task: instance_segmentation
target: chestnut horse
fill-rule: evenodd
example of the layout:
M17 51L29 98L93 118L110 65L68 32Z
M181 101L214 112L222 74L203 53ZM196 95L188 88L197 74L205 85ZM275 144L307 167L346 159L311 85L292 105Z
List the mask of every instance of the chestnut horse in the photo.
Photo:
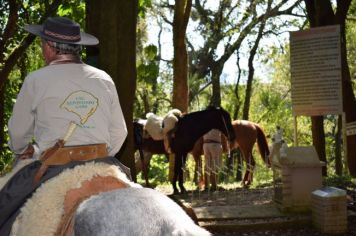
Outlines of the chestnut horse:
M261 127L256 123L250 121L244 120L233 120L232 124L235 134L235 140L230 143L230 148L231 150L239 148L242 154L243 158L246 163L246 170L242 182L242 186L247 186L251 184L253 179L253 174L255 166L255 161L253 157L252 152L254 145L257 141L258 148L262 158L268 167L270 167L270 163L269 156L270 153L266 137ZM202 168L201 159L201 155L203 155L203 142L201 138L196 144L191 152L193 156L196 163L196 170ZM226 149L227 144L223 142L223 151L226 152L227 148ZM222 142L227 141L224 138Z
M211 108L204 110L186 114L179 118L175 128L172 131L170 135L170 146L173 154L175 154L174 171L173 179L171 183L175 194L179 193L176 183L178 181L180 192L185 193L186 191L183 184L183 168L185 165L187 154L192 150L195 143L199 138L212 129L219 129L230 141L234 140L235 136L234 130L231 124L231 118L228 112L221 108ZM134 145L140 149L144 142L142 140Z
M258 149L263 160L269 168L271 164L270 162L269 155L270 153L266 136L261 127L256 123L250 121L244 120L234 120L232 123L235 133L236 137L235 141L231 143L230 149L239 148L245 161L247 164L245 174L241 184L246 185L250 185L252 182L254 169L256 164L252 154L253 147L257 140Z

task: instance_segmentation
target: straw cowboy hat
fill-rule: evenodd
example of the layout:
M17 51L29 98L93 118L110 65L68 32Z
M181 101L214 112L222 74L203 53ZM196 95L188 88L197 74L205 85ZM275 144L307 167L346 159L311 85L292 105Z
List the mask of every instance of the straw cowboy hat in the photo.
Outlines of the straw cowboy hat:
M99 40L94 36L87 33L81 31L79 24L66 17L50 17L45 20L44 25L26 25L24 28L26 31L47 40L55 42L72 44L85 45L95 45L99 43Z

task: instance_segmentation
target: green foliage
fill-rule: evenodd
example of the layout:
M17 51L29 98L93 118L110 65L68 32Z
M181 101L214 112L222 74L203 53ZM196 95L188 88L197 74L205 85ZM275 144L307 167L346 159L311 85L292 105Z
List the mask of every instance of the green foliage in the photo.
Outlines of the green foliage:
M167 175L168 177L168 161L165 155L154 155L152 159L149 173L149 177L152 182L157 185L162 183L168 180Z
M166 74L164 70L159 71L159 62L157 53L157 47L154 45L148 45L139 49L137 55L137 61L136 65L137 69L137 74L136 99L134 103L134 118L145 118L145 113L152 112L158 115L165 115L170 109L171 102L169 98L172 88L171 74Z
M348 62L350 71L351 79L353 86L354 90L354 94L356 94L356 42L355 38L356 32L356 23L355 19L356 13L356 2L352 0L351 5L349 11L349 15L351 19L346 21L346 34L347 52Z
M161 185L169 182L168 180L168 176L169 164L167 159L165 155L153 155L153 156L150 163L149 172L149 177L150 183L154 186ZM138 182L143 184L144 183L144 179L142 176L142 171L141 173L138 177Z
M323 178L323 185L326 186L330 186L343 188L348 186L352 186L356 183L356 179L352 177L349 175L338 176L336 175L333 175Z
M152 5L152 1L150 0L139 0L138 3L138 16L142 18L145 18L147 10L147 8L151 7Z
M139 82L141 81L145 82L149 84L154 84L156 81L158 77L159 73L159 68L157 64L157 47L153 45L149 45L144 48L143 52L143 56L137 67L137 78Z
M0 177L4 175L10 171L11 171L14 160L14 159L11 152L9 150L5 149L1 151L3 153L0 153L1 156L0 161Z
M85 0L66 0L59 6L58 13L57 11L58 16L65 16L75 21L81 25L81 28L85 28Z

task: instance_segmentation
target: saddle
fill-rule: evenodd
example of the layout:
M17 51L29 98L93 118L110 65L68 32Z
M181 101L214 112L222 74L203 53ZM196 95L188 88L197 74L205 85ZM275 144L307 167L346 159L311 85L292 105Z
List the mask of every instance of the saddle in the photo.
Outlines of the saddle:
M48 149L41 155L40 160L42 161L42 165L36 174L34 178L34 183L35 185L39 183L41 178L47 170L49 166L58 165L63 165L68 163L72 161L85 161L94 160L94 159L107 157L108 155L106 144L98 144L75 146L68 146L64 147L64 141L59 139L54 146Z
M81 182L81 187L70 189L66 194L64 198L64 212L62 216L61 221L57 228L57 232L53 235L58 236L69 235L67 236L73 235L74 231L74 219L75 213L79 205L85 200L92 196L103 192L107 192L115 189L124 188L128 187L128 185L120 180L111 176L94 176L92 179Z
M147 120L146 125L145 123L144 128L154 140L163 140L167 133L173 129L174 129L179 119L182 115L182 113L177 109L172 109L174 110L169 111L165 117L160 117L152 113L148 113L146 116Z
M48 181L44 182L33 194L31 198L24 204L12 227L11 235L72 235L75 213L79 205L84 201L94 195L120 188L133 187L142 187L129 180L124 172L123 172L115 165L104 163L89 162L65 170L57 176Z
M176 130L179 119L182 115L181 111L177 109L171 109L164 118L162 118L157 116L152 113L148 113L146 117L147 117L147 121L144 127L148 132L153 139L156 140L163 140L165 148L167 153L172 153L171 148L171 141L174 137L174 134Z

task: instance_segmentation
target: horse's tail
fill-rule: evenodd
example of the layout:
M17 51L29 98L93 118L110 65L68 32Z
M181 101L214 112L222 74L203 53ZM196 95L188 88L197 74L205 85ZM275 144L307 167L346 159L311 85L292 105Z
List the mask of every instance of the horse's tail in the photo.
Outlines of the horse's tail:
M133 131L134 149L136 149L136 150L140 148L143 142L143 127L136 121L134 121L133 124Z
M270 153L268 145L266 136L263 131L261 127L257 124L255 124L255 125L257 132L257 140L258 148L263 159L266 164L270 165L270 162L269 157Z

